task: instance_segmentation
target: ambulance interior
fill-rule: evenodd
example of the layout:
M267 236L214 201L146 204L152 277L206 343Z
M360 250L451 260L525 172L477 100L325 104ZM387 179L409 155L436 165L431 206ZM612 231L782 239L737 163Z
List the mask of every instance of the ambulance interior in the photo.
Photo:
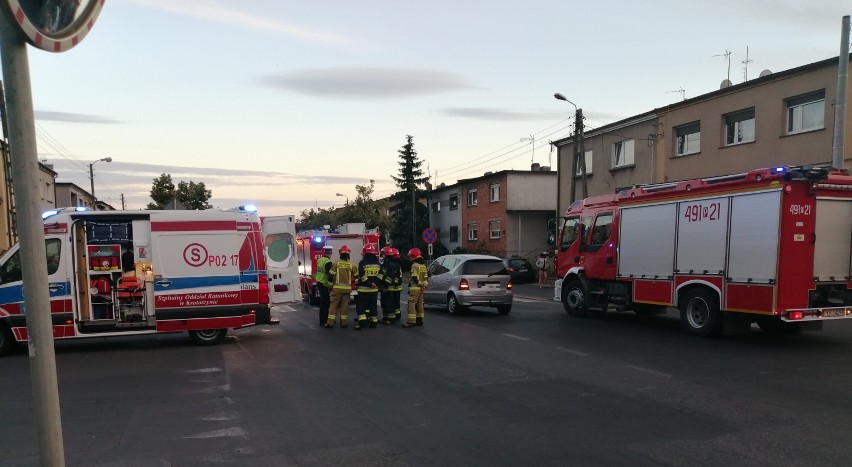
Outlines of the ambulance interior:
M75 276L77 283L77 317L82 329L93 331L124 330L155 327L155 318L153 304L153 265L150 259L148 219L106 219L90 220L82 219L74 222L73 229L75 268Z

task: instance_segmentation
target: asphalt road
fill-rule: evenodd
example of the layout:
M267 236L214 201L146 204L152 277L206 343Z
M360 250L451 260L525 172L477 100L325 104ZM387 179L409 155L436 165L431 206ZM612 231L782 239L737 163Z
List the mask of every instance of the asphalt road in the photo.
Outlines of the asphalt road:
M505 317L486 309L452 317L438 308L427 308L426 326L409 329L387 326L365 330L317 328L316 308L300 303L281 311L282 324L238 330L221 346L197 347L184 334L57 343L57 356L67 465L143 466L248 465L489 465L846 466L852 457L848 436L852 410L849 367L852 362L852 322L827 323L824 332L772 337L757 330L749 335L702 340L682 332L676 314L641 318L630 313L612 314L603 320L571 319L558 304L546 300L553 291L518 285L512 313ZM0 466L39 465L26 352L22 349L0 361Z

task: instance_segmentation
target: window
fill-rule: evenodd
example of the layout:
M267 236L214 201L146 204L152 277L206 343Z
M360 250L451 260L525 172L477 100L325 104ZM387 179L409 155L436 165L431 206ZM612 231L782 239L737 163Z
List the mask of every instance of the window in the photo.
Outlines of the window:
M495 220L489 220L489 235L491 239L499 239L501 235L500 224L500 220L499 219Z
M471 189L473 190L468 190L468 206L473 206L477 205L477 190L475 189Z
M588 175L592 173L593 150L589 150L585 152L585 173ZM578 163L575 173L576 176L582 176L581 168Z
M824 90L816 92L786 100L787 112L787 133L790 134L824 128L824 114L825 94Z
M451 195L449 199L449 209L452 210L457 210L459 204L458 195Z
M490 198L490 202L496 202L500 200L499 191L500 184L491 184L489 188Z
M611 213L605 213L598 216L592 229L590 243L592 245L600 245L606 242L609 238L611 233L612 215Z
M725 145L734 145L742 143L751 142L755 141L755 115L754 108L749 109L733 113L725 116Z
M432 203L432 212L435 213L439 213L440 211L440 201L438 201Z
M450 235L449 241L452 242L458 242L459 240L459 231L458 226L451 226L449 232L449 237Z
M468 224L468 240L473 241L478 240L478 235L477 224L475 223L472 223Z
M4 284L22 280L21 257L20 249L13 253L4 264L0 265L0 283ZM47 269L48 275L53 275L58 271L61 257L61 239L52 238L52 239L45 239L46 259Z
M440 258L432 262L428 269L429 275L438 275L443 274L450 271L444 265L445 259Z
M294 245L294 239L292 234L286 233L280 234L272 234L265 236L264 245L266 249L266 256L271 263L284 263L285 267L289 263L289 259L292 257L295 250Z
M566 219L562 230L561 247L567 247L573 244L576 240L578 236L579 231L580 219L575 217Z
M634 165L634 147L635 143L632 139L614 143L613 148L613 158L612 167L614 168Z
M700 122L695 122L675 128L676 142L676 155L678 156L696 153L700 152L700 139L701 135L700 130Z

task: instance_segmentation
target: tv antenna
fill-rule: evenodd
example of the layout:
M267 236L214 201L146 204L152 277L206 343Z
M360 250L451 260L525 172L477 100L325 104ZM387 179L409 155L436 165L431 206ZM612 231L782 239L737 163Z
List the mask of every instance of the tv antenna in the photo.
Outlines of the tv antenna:
M667 93L680 93L682 100L685 100L685 91L681 86L681 88L671 91L667 91Z
M747 58L740 63L744 63L744 71L743 69L744 77L744 81L747 81L748 64L754 61L749 59L749 49L747 45L746 57Z
M724 57L724 58L727 62L727 77L726 77L729 82L730 78L730 60L731 52L727 49L725 49L725 53L723 54L719 54L711 56L714 57Z

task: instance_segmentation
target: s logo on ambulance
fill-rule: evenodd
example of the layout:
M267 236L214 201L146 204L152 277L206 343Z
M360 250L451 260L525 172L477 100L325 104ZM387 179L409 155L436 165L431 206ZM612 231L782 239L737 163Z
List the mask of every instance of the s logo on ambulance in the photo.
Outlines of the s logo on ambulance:
M193 267L198 267L206 263L209 253L203 245L196 243L191 243L183 250L183 257L186 263Z

